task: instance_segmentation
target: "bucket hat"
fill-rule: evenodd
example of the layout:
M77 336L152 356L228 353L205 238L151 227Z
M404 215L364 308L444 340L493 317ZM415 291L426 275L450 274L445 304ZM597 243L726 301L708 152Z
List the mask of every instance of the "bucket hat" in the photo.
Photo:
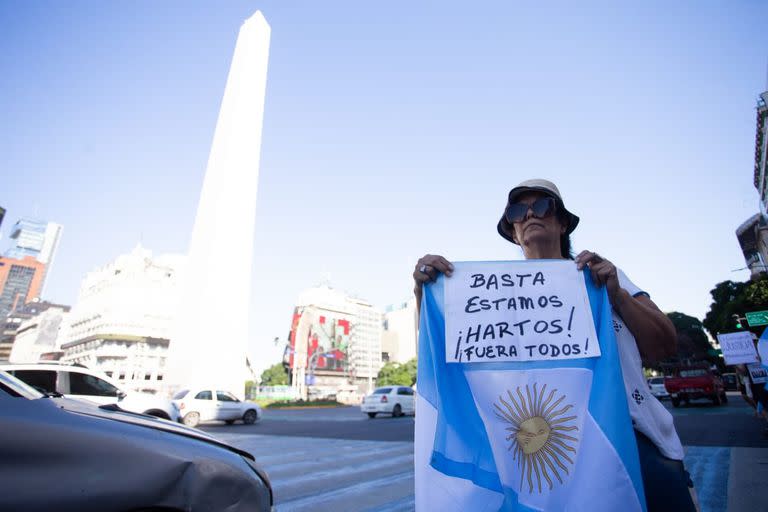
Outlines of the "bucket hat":
M531 191L541 192L555 199L559 215L562 215L565 219L567 224L565 234L567 235L574 231L579 222L579 217L569 211L565 206L560 193L557 187L553 182L543 179L533 179L523 181L518 185L511 189L508 195L507 206L513 203L516 198L523 193ZM512 226L506 219L503 213L497 227L497 231L502 237L511 242L520 245L507 232L513 232Z

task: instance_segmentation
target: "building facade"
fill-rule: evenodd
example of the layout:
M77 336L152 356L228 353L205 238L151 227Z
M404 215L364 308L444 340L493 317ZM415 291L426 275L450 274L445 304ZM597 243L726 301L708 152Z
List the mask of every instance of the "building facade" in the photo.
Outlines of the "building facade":
M62 335L65 335L67 315L70 310L69 306L35 300L25 306L19 313L24 313L24 318L17 314L19 321L9 358L11 363L31 363L50 358L44 356L58 352L61 344Z
M6 252L5 256L14 259L22 259L29 256L44 264L45 266L40 292L42 295L45 284L45 277L50 272L59 243L63 227L58 224L30 218L22 218L12 227L10 238L14 241L14 245Z
M736 233L740 245L748 268L751 273L752 278L768 273L768 176L766 176L768 156L768 91L761 93L757 103L756 118L755 153L754 160L753 183L759 194L760 200L760 212L748 219L737 228Z
M385 308L382 339L382 362L388 362L404 363L417 357L417 327L416 306L415 297L405 302L389 306Z
M0 320L3 319L15 309L22 306L26 303L40 297L45 273L45 264L37 260L32 256L25 256L20 259L5 257L0 257Z
M151 252L139 246L130 253L119 257L113 262L89 273L82 282L78 300L70 313L66 338L61 346L63 362L79 363L104 372L128 388L148 392L158 392L163 386L171 326L179 299L178 280L186 259L178 254L153 257Z
M372 389L381 366L382 313L368 302L327 286L320 286L306 290L300 296L292 320L284 361L289 369L292 386L297 389L300 396L310 396L314 393L321 394L332 394L355 387L361 394Z

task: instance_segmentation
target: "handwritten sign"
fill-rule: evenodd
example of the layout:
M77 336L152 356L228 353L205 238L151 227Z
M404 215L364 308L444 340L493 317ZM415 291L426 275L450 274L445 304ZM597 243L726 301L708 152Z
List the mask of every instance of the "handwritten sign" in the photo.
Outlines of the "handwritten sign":
M446 343L446 361L452 363L550 360L598 357L600 351L583 276L572 261L543 260L512 262L455 262L453 276L446 279L445 292Z
M764 365L756 363L746 365L752 379L752 383L759 384L768 382L768 370Z
M757 354L751 333L746 331L732 333L718 334L717 338L720 345L723 356L727 365L743 364L757 362Z

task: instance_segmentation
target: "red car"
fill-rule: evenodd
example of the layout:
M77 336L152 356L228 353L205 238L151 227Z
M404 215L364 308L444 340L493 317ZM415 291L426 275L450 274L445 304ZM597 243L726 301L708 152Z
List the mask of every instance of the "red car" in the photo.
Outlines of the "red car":
M678 407L682 401L687 405L691 400L702 399L711 400L715 406L728 402L723 382L719 375L710 369L706 363L699 365L671 367L667 369L668 376L664 381L665 388L669 394L673 406Z

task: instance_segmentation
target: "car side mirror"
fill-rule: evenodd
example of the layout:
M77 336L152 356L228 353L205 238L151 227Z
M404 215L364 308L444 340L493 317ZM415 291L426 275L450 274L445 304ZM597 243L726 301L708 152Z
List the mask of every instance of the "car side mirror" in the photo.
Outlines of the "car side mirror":
M121 390L118 390L116 396L117 394L118 401L123 400L127 395L127 393Z

